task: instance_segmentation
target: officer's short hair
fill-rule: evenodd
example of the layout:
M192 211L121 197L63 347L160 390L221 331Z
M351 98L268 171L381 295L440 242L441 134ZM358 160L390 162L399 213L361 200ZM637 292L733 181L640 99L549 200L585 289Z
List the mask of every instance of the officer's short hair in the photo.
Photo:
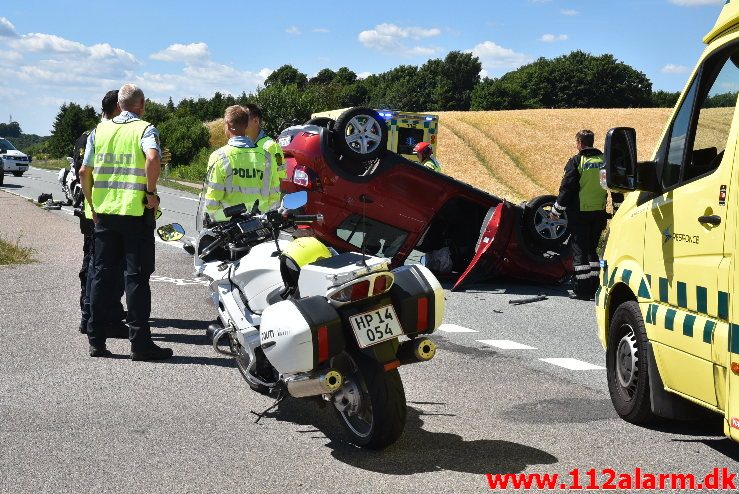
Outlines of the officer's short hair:
M102 100L102 111L104 115L109 116L114 112L118 103L118 96L119 90L111 90L106 93Z
M576 140L584 145L588 147L592 147L594 143L594 133L590 130L585 129L580 131L576 135Z
M261 121L263 121L263 117L261 109L256 105L252 103L247 103L243 105L242 105L246 110L251 118L257 118Z
M244 131L248 125L250 116L246 109L239 105L233 105L226 108L224 115L224 120L231 131Z
M144 93L139 87L134 84L124 84L120 89L118 95L118 104L122 110L130 110L136 106L144 97Z

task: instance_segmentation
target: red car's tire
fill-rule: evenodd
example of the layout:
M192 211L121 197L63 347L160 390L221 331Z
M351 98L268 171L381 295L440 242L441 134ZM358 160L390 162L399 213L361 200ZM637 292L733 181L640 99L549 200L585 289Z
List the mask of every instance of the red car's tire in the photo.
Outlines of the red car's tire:
M368 161L376 158L387 150L388 132L384 119L373 109L358 107L347 110L338 117L334 129L334 138L336 147L339 154L346 158L359 161Z
M534 198L526 204L524 211L522 228L526 239L532 242L536 247L547 250L551 249L555 250L566 241L570 233L568 225L566 211L559 220L551 220L547 217L552 206L556 201L556 197L552 195L542 195Z

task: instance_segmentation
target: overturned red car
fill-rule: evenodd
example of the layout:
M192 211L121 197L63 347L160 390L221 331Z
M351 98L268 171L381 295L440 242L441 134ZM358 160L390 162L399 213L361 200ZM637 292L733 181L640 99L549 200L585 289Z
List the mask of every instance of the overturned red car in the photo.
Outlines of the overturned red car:
M340 251L364 250L369 254L390 258L393 265L421 261L436 272L456 280L455 289L466 283L499 276L549 283L562 281L572 273L571 258L566 253L567 219L550 220L549 211L555 200L555 196L540 196L520 205L515 205L387 150L387 126L377 112L367 108L351 108L335 119L320 118L286 129L279 135L279 142L285 154L287 177L282 183L283 192L308 191L309 199L304 211L309 214L323 213L324 223L314 225L315 236Z

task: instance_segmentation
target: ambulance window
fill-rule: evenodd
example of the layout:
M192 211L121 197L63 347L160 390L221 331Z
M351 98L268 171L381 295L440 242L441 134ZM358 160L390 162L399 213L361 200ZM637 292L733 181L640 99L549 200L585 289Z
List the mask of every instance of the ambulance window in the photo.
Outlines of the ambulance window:
M727 141L739 90L739 70L730 57L725 56L724 64L716 64L713 68L707 67L703 76L704 82L700 97L701 105L698 109L699 114L690 159L686 161L686 166L684 171L683 182L709 174L720 166Z
M678 183L685 150L685 144L690 122L691 111L695 97L698 78L693 83L678 112L673 125L670 137L667 159L662 172L662 184L665 189L671 188Z

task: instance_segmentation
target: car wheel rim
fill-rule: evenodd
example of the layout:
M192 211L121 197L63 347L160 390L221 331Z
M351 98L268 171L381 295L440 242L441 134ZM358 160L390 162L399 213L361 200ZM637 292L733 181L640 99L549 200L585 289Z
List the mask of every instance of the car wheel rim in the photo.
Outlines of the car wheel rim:
M558 240L564 235L567 227L567 220L566 215L564 212L559 219L550 219L550 214L552 206L551 204L540 206L536 211L534 221L534 226L538 234L543 238L553 240Z
M358 115L350 120L346 127L345 139L348 146L360 154L369 154L375 151L381 142L382 130L381 126L373 117L366 115Z
M638 381L638 365L639 361L636 338L633 329L627 325L627 332L621 339L616 350L616 360L615 364L616 376L619 385L623 393L629 400L633 398L635 394Z

